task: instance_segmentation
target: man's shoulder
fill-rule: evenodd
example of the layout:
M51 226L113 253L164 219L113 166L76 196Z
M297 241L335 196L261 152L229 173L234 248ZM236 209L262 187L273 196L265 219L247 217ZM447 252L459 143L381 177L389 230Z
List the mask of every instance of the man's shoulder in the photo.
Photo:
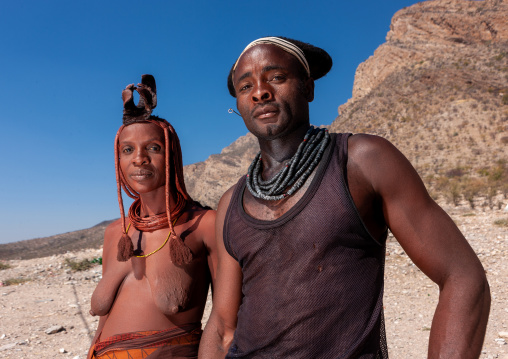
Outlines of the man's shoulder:
M374 135L372 134L358 133L356 134L352 134L348 139L348 145L350 148L359 147L363 147L367 149L375 149L379 148L383 146L389 145L393 146L390 141L380 136Z
M360 133L349 136L348 141L348 156L349 160L355 160L371 162L373 160L377 160L386 156L389 157L399 152L395 146L388 140L382 137L375 135Z
M364 134L357 134L350 137L348 143L348 176L355 176L356 181L359 177L365 183L379 191L385 188L393 189L393 185L396 185L403 177L416 175L416 173L409 160L388 140L380 136Z
M340 132L330 132L333 138L334 136L338 142L341 137L342 141L347 140L349 150L366 149L379 149L385 146L390 146L394 147L390 141L383 137L377 135L362 133Z
M221 197L217 208L217 212L220 213L225 212L228 208L231 201L236 188L239 186L239 183L236 183L228 189Z

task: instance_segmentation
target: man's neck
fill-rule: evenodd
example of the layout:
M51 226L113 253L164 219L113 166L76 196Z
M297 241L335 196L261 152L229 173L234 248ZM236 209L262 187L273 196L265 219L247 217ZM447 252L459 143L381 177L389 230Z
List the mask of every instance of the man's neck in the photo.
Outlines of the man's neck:
M263 166L262 177L266 180L270 178L278 172L293 156L302 142L309 127L309 125L300 128L287 135L275 139L269 140L258 138L261 154L261 158Z

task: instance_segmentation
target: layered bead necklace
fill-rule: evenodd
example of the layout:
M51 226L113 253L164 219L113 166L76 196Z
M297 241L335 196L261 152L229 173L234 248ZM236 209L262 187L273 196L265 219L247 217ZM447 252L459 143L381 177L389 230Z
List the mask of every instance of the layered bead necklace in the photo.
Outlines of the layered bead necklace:
M261 153L260 151L249 167L246 181L247 187L250 192L254 197L266 200L279 200L287 197L293 194L302 186L318 164L330 140L330 135L327 129L317 128L311 125L297 151L285 166L274 176L267 181L263 180L261 175L262 169Z

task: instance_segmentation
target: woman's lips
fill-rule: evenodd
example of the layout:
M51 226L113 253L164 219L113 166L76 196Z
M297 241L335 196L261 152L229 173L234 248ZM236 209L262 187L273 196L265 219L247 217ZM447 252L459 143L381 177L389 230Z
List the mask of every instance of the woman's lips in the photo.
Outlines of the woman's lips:
M149 178L153 176L153 174L151 171L147 170L139 170L130 174L130 177L135 180L138 181L143 180Z

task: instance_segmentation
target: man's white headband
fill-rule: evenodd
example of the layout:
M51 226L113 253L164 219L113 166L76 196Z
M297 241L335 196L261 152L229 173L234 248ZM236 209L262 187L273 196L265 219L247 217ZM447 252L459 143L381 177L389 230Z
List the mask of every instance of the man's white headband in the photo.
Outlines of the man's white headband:
M257 45L264 44L271 44L279 47L280 48L296 57L306 70L308 76L310 77L310 69L308 63L302 50L298 47L292 43L286 40L276 37L266 37L255 40L247 45L238 58L232 70L235 71L239 60L244 53L249 49Z

